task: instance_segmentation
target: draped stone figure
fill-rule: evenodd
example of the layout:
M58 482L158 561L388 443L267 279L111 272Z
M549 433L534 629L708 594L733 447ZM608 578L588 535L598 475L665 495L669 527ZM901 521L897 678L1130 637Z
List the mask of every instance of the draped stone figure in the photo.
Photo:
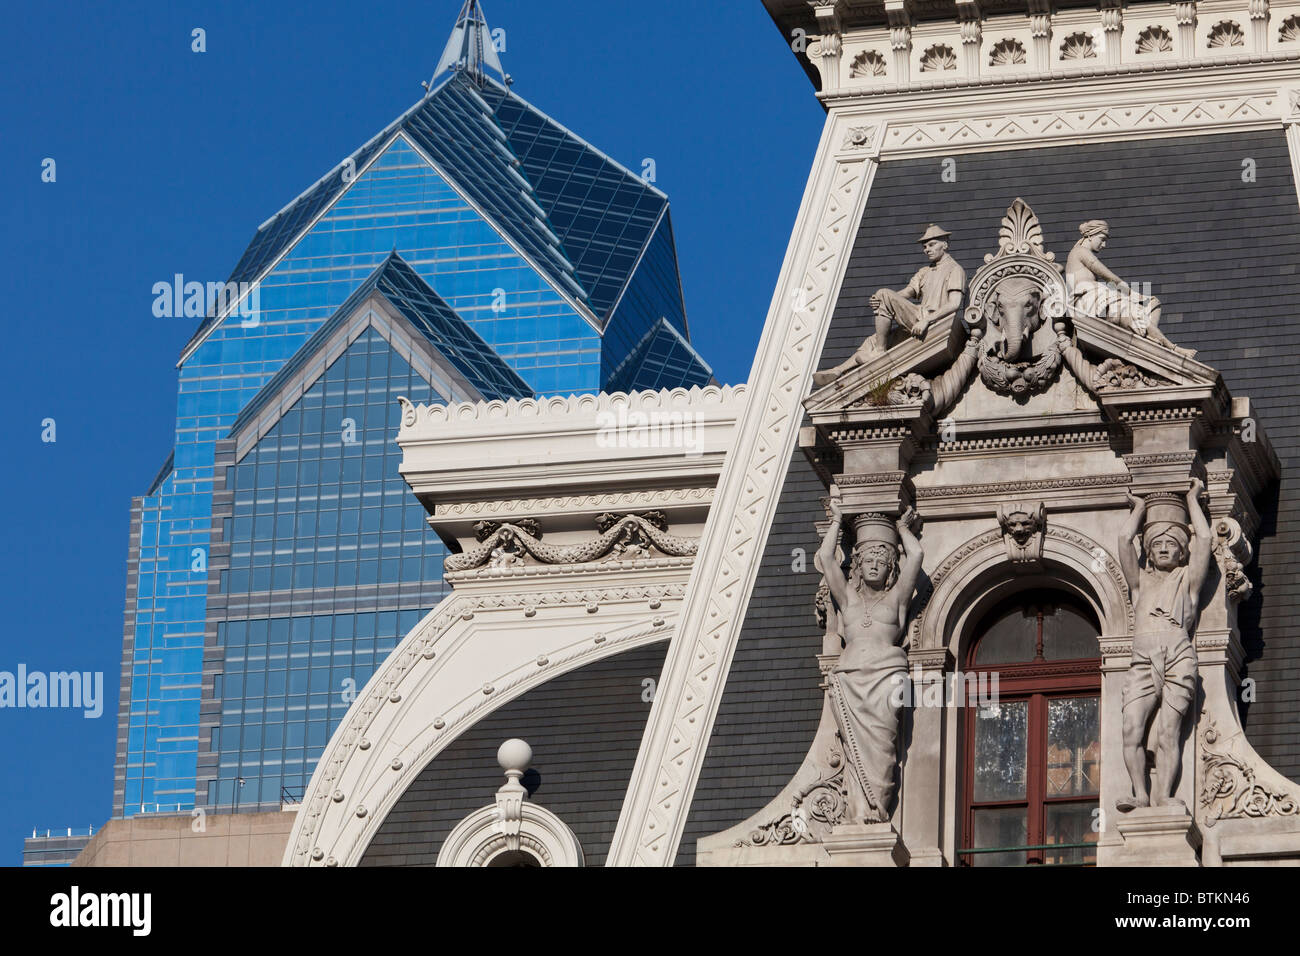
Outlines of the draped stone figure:
M1176 494L1154 493L1144 500L1128 495L1133 509L1119 540L1120 562L1131 591L1136 618L1131 660L1122 695L1124 757L1135 795L1116 802L1121 813L1146 806L1181 806L1174 795L1181 768L1180 734L1195 697L1198 662L1193 640L1199 608L1199 596L1211 559L1213 539L1198 497L1204 486L1199 479L1193 479L1184 503ZM1146 742L1149 726L1155 742L1156 768L1154 793L1149 793L1146 772ZM1138 564L1133 541L1140 531L1145 567Z
M1109 224L1103 220L1090 220L1078 226L1081 236L1067 257L1066 278L1071 307L1085 315L1101 318L1129 329L1183 355L1194 357L1197 351L1179 347L1169 340L1159 328L1162 306L1157 296L1140 294L1100 261L1098 254L1106 246L1109 235Z
M836 554L844 521L838 494L832 491L830 503L832 521L817 557L836 609L844 643L839 659L828 677L828 689L849 768L846 823L878 823L890 820L896 784L895 776L899 719L903 703L903 684L907 679L907 656L900 644L923 557L921 546L909 527L916 514L910 509L897 522L881 514L858 515L854 521L856 536L847 577Z

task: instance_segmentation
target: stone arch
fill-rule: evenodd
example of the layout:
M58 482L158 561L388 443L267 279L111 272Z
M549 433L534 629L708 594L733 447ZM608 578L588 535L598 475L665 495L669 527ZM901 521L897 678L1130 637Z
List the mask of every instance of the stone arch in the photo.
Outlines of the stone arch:
M520 829L513 844L500 825L500 817L497 805L486 806L463 820L447 838L437 860L437 867L478 868L507 865L512 856L517 854L529 856L539 867L582 867L585 861L581 845L576 836L559 817L545 808L525 801L521 806Z
M930 588L912 626L912 647L924 650L947 649L959 661L973 623L998 600L1033 584L1047 584L1077 596L1093 609L1101 625L1102 637L1122 637L1131 633L1133 613L1126 584L1114 556L1087 535L1069 528L1049 526L1043 541L1043 571L1034 575L1018 575L1011 567L1000 530L983 533L955 550L931 575Z
M537 598L526 593L494 600L500 607L484 607L484 599L454 593L436 608L402 641L354 702L322 754L298 812L282 866L356 866L380 825L423 768L475 721L544 682L591 662L637 647L672 638L676 616L664 607L648 626L640 606L647 599L677 603L682 588L675 585L645 585L605 591L589 589L551 595L550 605L583 607L600 598L613 603L601 608L608 617L578 620L568 614L521 629L526 602Z

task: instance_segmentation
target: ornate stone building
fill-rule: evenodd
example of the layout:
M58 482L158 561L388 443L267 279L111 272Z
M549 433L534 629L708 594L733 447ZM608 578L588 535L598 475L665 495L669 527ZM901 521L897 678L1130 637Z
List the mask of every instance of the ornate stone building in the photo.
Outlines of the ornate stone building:
M1296 722L1297 499L1285 479L1300 449L1294 421L1300 339L1287 325L1300 288L1300 5L1240 0L1142 4L766 0L767 9L814 82L827 119L747 386L402 409L403 474L451 551L445 575L455 592L409 634L360 695L321 759L284 854L285 865L1228 865L1300 862L1300 726Z

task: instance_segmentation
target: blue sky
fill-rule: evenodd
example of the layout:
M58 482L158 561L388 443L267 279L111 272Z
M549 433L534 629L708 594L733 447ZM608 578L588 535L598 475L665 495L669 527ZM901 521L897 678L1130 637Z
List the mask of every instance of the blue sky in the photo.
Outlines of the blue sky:
M0 709L0 864L18 864L24 830L101 825L110 813L130 499L143 493L173 445L177 359L195 320L154 318L152 285L177 273L217 277L230 271L258 226L420 97L454 22L461 0L403 0L363 5L326 0L308 4L266 3L46 3L16 5L0 43L0 163L7 281L0 487L7 508L0 562L5 614L0 645L0 671L102 671L106 701L98 720L67 710ZM633 170L654 158L658 184L670 197L693 341L724 383L746 380L823 120L811 86L758 0L622 2L591 6L565 0L486 0L488 23L507 32L503 62L520 94ZM206 30L206 53L191 52L191 30ZM56 182L41 182L45 158L55 160ZM56 442L42 442L43 420L53 418Z

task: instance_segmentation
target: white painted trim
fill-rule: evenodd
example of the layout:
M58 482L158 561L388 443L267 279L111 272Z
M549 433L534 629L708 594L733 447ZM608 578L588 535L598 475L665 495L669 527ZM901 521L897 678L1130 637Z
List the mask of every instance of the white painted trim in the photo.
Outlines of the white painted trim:
M510 591L454 593L435 608L388 657L355 700L318 761L283 858L284 866L356 865L394 805L433 759L480 719L546 681L613 655L670 638L689 569L594 571L583 567Z
M1283 92L1287 103L1284 121L1293 176L1293 183L1297 188L1297 200L1300 201L1300 85L1287 88Z
M832 158L846 127L834 113L827 120L751 374L751 397L739 419L734 451L727 457L686 598L610 850L609 865L670 865L675 857L773 515L802 417L801 401L807 393L876 166L865 154ZM802 289L803 311L792 310L796 289Z
M993 86L958 86L887 96L838 96L831 109L851 119L855 128L872 130L882 160L888 160L1158 137L1201 135L1277 128L1288 113L1286 83L1296 81L1300 59L1247 66L1220 64L1202 70L1078 77L1052 82L1024 82Z

